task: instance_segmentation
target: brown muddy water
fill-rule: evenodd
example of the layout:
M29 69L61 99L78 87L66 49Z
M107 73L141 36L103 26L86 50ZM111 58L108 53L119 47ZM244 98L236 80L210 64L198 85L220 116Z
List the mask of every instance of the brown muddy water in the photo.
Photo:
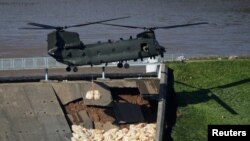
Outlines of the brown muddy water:
M21 30L18 28L27 27L26 22L35 22L60 26L69 25L125 16L131 16L130 18L117 21L108 22L110 23L123 24L137 26L160 26L182 24L205 21L210 23L207 25L203 25L163 30L156 30L156 35L159 43L167 48L167 53L183 53L187 55L197 54L202 55L250 55L250 0L158 0L154 1L150 0L122 0L69 0L0 0L0 58L17 57L36 57L47 56L46 47L46 37L50 30ZM79 32L81 40L85 43L94 43L98 41L107 41L108 39L117 40L121 37L125 39L131 35L134 36L143 30L137 29L129 29L117 27L111 27L103 25L92 25L88 26L69 29L69 31L74 31Z

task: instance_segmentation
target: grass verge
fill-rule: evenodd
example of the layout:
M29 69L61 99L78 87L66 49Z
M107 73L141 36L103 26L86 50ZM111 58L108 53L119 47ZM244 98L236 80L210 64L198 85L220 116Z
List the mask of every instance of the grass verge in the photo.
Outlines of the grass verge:
M176 123L173 129L172 135L175 141L202 141L207 140L207 126L210 124L250 124L250 59L237 59L235 60L231 60L192 62L187 62L183 63L179 62L174 62L168 63L168 66L174 70L175 81L174 86L177 95L178 105L178 115Z

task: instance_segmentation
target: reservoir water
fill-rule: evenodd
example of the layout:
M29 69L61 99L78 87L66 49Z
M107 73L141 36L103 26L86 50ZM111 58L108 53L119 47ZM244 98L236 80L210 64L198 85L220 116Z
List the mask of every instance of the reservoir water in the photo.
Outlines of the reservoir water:
M209 25L203 25L171 29L166 30L160 29L155 31L157 39L161 45L167 48L167 53L183 53L189 55L197 54L202 55L250 55L250 0L154 0L156 1L148 0L81 0L0 0L0 58L17 57L34 57L47 56L46 47L46 42L47 34L52 30L22 30L18 28L29 27L26 23L31 22L61 26L79 24L93 21L120 17L127 16L131 18L108 22L117 24L137 26L161 26L183 24L197 22L209 22ZM131 29L119 27L113 27L102 25L91 25L89 26L67 29L70 31L75 31L79 33L81 39L85 44L94 43L98 41L117 40L121 37L125 39L131 35L134 37L143 30L138 29Z

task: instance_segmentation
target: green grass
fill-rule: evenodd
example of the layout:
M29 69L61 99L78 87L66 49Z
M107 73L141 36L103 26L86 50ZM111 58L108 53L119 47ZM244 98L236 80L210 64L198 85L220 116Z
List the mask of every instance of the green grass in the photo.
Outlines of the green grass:
M203 141L207 140L207 126L210 124L250 124L250 59L239 59L235 60L210 61L194 62L184 62L186 63L174 62L168 63L168 66L174 70L175 81L174 86L177 95L178 105L178 112L180 114L173 129L172 135L175 141Z

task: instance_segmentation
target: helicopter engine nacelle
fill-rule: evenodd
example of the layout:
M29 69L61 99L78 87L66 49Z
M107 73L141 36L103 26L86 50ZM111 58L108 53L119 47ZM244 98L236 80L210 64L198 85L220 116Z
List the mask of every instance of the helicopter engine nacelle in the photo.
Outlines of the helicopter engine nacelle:
M48 50L52 49L53 48L58 48L62 49L64 48L68 48L83 47L83 43L80 41L79 34L75 32L71 32L60 30L61 31L56 31L52 32L49 34L48 35Z
M63 50L66 49L74 49L72 48L79 49L83 49L84 46L82 42L80 41L79 34L75 32L70 32L66 31L60 30L59 31L55 31L48 34L48 53L53 57L58 58L62 58Z

